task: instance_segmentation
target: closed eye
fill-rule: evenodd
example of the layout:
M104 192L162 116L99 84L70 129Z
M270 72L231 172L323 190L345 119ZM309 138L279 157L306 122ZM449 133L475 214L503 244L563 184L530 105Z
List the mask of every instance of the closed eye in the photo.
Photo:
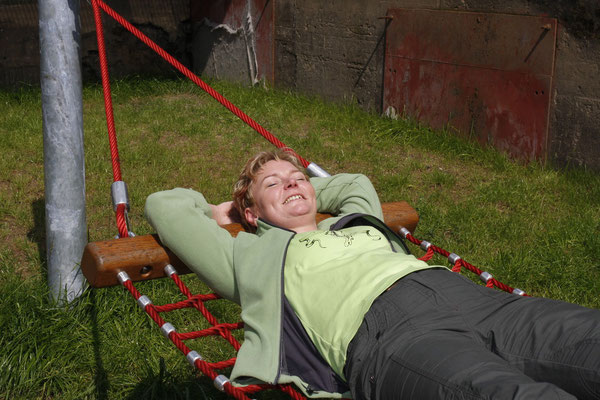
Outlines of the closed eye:
M265 187L273 187L277 185L280 181L280 180L273 178L271 178L265 181L264 182Z

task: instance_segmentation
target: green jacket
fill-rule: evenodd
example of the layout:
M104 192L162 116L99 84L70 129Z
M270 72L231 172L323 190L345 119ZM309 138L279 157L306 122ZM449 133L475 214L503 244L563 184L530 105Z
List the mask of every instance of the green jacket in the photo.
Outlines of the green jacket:
M274 226L259 218L257 234L241 232L235 239L211 218L211 209L202 194L190 189L177 188L172 190L155 193L147 198L145 211L146 217L157 232L163 244L169 248L216 293L241 305L241 316L244 323L244 341L239 351L230 379L235 386L262 383L279 384L294 383L309 397L342 397L345 385L322 383L315 385L299 371L314 370L312 362L298 368L297 354L309 353L305 341L289 338L286 328L294 318L285 309L286 300L283 291L283 269L288 245L295 232ZM396 250L408 252L401 239L381 223L382 215L380 202L370 181L364 175L341 174L326 178L311 178L317 197L317 207L319 212L337 215L321 222L318 227L324 230L334 227L341 228L345 221L361 219L361 224L375 225L381 230L387 230L386 235Z

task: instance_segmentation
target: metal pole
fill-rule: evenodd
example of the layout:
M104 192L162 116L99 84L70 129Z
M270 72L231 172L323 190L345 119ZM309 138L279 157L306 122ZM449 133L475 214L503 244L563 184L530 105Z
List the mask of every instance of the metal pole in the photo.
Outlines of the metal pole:
M87 241L86 232L83 136L82 86L80 60L80 43L79 0L38 0L41 57L40 62L44 150L46 235L48 280L51 300L59 303L70 302L79 296L85 288L85 281L80 271L79 265L83 251Z

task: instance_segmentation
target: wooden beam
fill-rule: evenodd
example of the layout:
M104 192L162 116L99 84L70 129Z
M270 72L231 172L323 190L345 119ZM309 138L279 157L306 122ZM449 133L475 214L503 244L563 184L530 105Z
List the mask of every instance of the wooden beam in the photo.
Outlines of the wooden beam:
M133 281L139 281L165 277L163 269L165 265L169 264L173 265L180 275L192 272L170 250L162 245L157 234L140 236L88 243L84 250L81 263L81 268L90 285L94 287L106 287L118 284L117 275L120 271L126 271ZM384 218L387 225L397 232L403 226L413 233L418 223L419 217L416 211L406 202L383 203ZM222 227L235 236L244 228L239 224L231 224ZM317 222L331 216L326 214L317 214Z

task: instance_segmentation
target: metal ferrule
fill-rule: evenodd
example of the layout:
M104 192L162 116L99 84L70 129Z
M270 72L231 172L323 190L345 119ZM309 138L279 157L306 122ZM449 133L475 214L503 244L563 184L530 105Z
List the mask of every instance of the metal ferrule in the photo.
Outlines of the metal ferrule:
M311 163L307 166L306 171L310 176L315 177L327 177L331 176L328 172L315 163Z
M128 274L124 271L122 271L117 274L117 278L119 282L119 283L123 285L126 281L130 280L130 278Z
M164 271L166 275L170 277L177 272L175 268L170 264L168 264L164 267Z
M134 232L130 231L128 231L128 237L134 237L136 236ZM120 234L118 234L114 236L114 239L119 239L121 238ZM129 225L128 222L127 225Z
M111 186L111 194L113 206L114 211L116 211L119 204L125 204L128 212L130 209L129 199L127 187L126 183L123 181L114 181Z
M461 259L461 257L454 253L452 253L448 256L448 260L451 265L455 265L457 261Z
M186 356L187 359L190 364L195 367L195 362L198 360L202 360L202 358L196 351L192 350Z
M512 293L520 296L524 296L526 294L525 291L522 290L517 288L514 288L512 292Z
M218 375L213 381L214 385L219 391L224 392L224 388L225 384L230 382L230 381L226 376L222 375Z
M407 228L403 227L402 226L399 230L399 233L404 237L402 238L406 238L410 233L410 232Z
M175 327L170 323L169 322L165 322L161 327L160 329L162 333L166 338L171 338L169 337L170 333L171 333L176 331Z
M491 279L493 278L493 275L485 271L483 271L479 276L481 280L485 283L486 283Z
M425 251L427 251L432 244L430 242L423 240L420 245L420 248L424 250Z
M137 302L139 306L142 310L145 310L146 306L147 306L153 303L152 302L146 295L143 295L138 298Z

